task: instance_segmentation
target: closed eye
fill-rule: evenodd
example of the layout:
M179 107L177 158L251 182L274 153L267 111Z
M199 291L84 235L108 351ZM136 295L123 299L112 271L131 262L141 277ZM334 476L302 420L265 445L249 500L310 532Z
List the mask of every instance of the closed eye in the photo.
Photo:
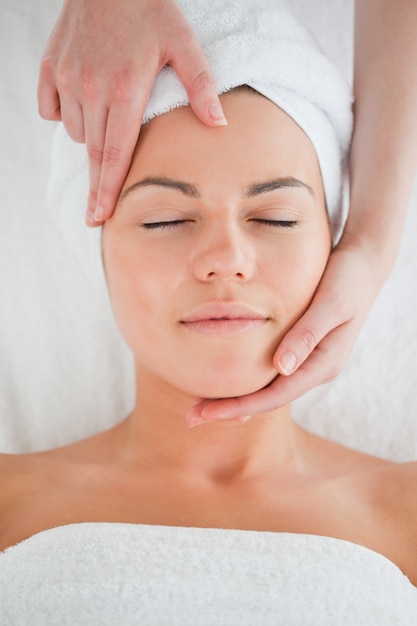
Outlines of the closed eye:
M255 218L251 220L258 224L272 227L281 228L295 228L299 223L295 220L275 220L267 219Z
M171 220L169 221L164 221L145 223L142 224L143 228L147 230L166 229L170 228L174 228L189 222L191 220Z
M143 223L142 226L145 230L169 229L175 228L190 222L192 220L177 219L179 220L173 220L153 222ZM253 218L252 221L260 225L264 225L269 227L282 228L288 229L293 228L299 224L296 220L275 220L269 219Z

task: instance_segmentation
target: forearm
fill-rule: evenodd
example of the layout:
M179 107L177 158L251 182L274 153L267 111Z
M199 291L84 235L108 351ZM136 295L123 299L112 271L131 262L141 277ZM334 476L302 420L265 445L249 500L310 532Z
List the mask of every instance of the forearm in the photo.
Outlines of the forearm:
M347 238L351 237L365 241L383 254L389 265L394 259L398 246L417 165L417 2L413 0L355 0L355 60L354 83L355 105L355 129L351 153L351 210L346 230Z

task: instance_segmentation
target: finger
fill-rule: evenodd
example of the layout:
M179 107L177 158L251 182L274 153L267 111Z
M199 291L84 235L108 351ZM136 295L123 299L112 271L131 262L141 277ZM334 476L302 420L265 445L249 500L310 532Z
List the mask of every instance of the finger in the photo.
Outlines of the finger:
M211 400L204 400L193 406L187 413L185 417L187 424L191 427L204 423L205 420L202 417L202 413L205 407L214 402Z
M201 407L199 414L202 420L224 420L235 419L240 417L262 413L278 408L285 405L285 401L281 400L281 388L286 379L278 376L272 383L263 389L255 393L239 397L219 400L210 402Z
M274 365L279 373L285 376L291 375L309 356L320 342L330 333L350 321L349 316L346 311L335 305L333 298L320 297L318 292L307 310L294 326L289 330L281 341L274 356Z
M204 123L210 126L222 126L228 124L220 102L215 83L209 64L199 45L197 38L191 30L186 32L185 37L178 37L176 46L169 60L169 64L172 66L187 92L191 107L199 119Z
M353 340L349 342L343 342L346 346L340 351L341 335L345 333L345 328L338 328L325 338L303 364L290 376L277 376L272 383L263 389L254 393L235 398L212 401L205 401L193 408L191 415L195 421L198 415L201 420L232 419L262 413L283 407L320 384L326 383L336 378L353 344Z
M67 101L60 98L61 103L60 108L62 121L69 136L76 142L81 143L85 142L84 124L82 108L78 102L72 101Z
M274 364L279 373L287 376L292 374L304 362L317 346L322 336L322 331L317 327L308 323L308 320L300 320L286 335L280 344L274 356Z
M48 85L39 85L38 92L38 111L40 116L44 119L50 121L61 121L61 112L59 95L55 87Z
M37 90L38 110L39 114L43 119L51 121L61 121L60 101L58 92L56 88L54 74L49 57L42 59Z
M119 195L129 169L132 157L138 138L146 100L148 94L141 93L141 100L124 105L115 106L111 107L108 114L100 177L95 215L95 220L102 221L111 216L117 203Z
M237 419L249 415L255 415L281 408L302 395L315 386L320 382L319 373L310 368L306 370L301 367L290 377L279 376L267 387L255 393L244 396L222 400L212 401L201 406L193 407L192 419L197 420L197 414L202 421L223 420Z
M52 57L46 56L42 59L38 89L38 103L40 115L46 119L51 120L62 120L69 136L75 141L80 143L84 143L84 127L82 110L80 105L72 96L68 91L68 87L65 81L61 80L60 84L57 84Z
M103 106L102 108L87 106L84 109L84 119L86 146L89 162L89 193L86 218L86 223L90 226L97 226L102 223L94 218L94 214L97 206L98 192L99 188L103 157L108 113L107 107Z

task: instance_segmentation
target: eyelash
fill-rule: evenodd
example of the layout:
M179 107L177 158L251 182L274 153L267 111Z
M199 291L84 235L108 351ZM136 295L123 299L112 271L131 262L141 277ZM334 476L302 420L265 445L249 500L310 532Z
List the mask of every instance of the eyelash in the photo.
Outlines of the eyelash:
M181 224L184 224L188 222L188 220L173 220L171 221L161 222L145 223L142 225L144 229L148 230L163 229L173 228Z
M256 218L253 221L261 225L266 225L271 227L282 228L286 228L288 229L296 227L299 223L295 220L273 220Z
M288 229L296 227L299 223L295 220L272 220L256 218L252 220L254 222L260 225L266 225L270 227L282 228L286 228ZM189 222L189 220L171 220L173 221L159 222L145 223L141 226L146 230L167 229L172 228L185 224Z

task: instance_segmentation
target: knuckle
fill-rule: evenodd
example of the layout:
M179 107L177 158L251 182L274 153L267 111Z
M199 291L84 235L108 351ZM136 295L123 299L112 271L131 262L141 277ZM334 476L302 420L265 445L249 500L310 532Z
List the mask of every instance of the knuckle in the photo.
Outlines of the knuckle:
M134 96L134 94L138 86L138 82L134 74L130 68L125 68L116 72L115 72L110 83L112 96L113 101L117 104L127 104L131 102Z
M105 148L102 158L103 163L111 167L118 166L122 158L122 150L114 146L110 146Z
M103 160L103 149L100 148L96 146L92 146L90 145L88 146L87 147L87 153L90 161L95 162L101 164Z
M73 92L73 90L76 78L74 69L71 65L66 63L63 63L58 66L56 77L56 82L59 93L62 94L67 95Z
M99 91L99 85L94 71L90 68L84 68L80 77L81 81L81 85L83 94L87 100L94 100L97 98Z
M87 147L87 151L90 161L103 165L104 164L111 167L118 167L123 159L123 151L119 148L114 146L110 146L102 148L96 145L91 145Z
M40 65L40 74L41 80L48 80L50 77L54 72L54 63L52 58L50 55L46 55L41 58Z
M38 101L38 112L41 118L45 120L52 121L61 121L61 116L60 112L59 107L54 106L50 101L46 102L42 101Z
M302 343L307 349L310 352L315 348L318 342L317 341L315 334L309 329L305 328L301 330L300 335L300 339Z
M213 86L214 82L211 76L207 70L202 70L193 78L192 83L193 90L197 91L201 91L207 88Z

